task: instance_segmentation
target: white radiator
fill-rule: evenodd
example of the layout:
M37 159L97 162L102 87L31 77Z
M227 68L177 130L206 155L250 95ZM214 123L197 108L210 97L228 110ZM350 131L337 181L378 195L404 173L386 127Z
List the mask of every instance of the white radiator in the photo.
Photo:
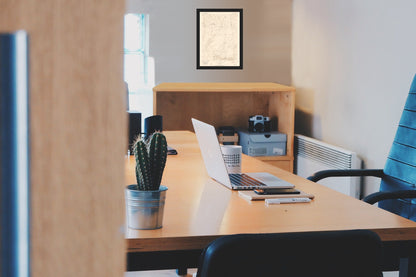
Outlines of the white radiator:
M361 169L362 161L357 157L356 153L301 135L295 135L295 161L294 168L295 174L306 178L318 171L332 169ZM345 194L349 195L358 199L360 198L361 184L361 178L357 177L333 177L320 180L318 183Z

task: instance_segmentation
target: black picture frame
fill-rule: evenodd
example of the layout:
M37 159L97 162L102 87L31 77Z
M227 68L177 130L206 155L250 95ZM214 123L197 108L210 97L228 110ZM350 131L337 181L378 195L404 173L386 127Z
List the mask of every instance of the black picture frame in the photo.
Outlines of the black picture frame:
M243 9L196 9L197 25L197 69L243 69Z

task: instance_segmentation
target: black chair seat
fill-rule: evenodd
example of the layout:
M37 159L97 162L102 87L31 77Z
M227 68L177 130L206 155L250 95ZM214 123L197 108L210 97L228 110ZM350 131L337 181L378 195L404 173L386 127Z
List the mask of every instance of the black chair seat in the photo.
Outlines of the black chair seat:
M197 277L230 277L234 276L245 277L261 276L322 277L328 276L347 277L361 277L382 276L380 268L380 261L382 252L380 239L375 233L365 230L345 231L269 234L241 234L221 237L213 242L206 248L201 256Z

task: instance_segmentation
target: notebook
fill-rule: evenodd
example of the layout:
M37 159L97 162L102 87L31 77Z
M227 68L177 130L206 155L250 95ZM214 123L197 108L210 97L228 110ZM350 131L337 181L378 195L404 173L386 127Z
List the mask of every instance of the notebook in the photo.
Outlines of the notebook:
M239 191L239 196L247 200L251 201L268 199L279 198L307 198L314 199L314 195L312 194L306 193L302 191L301 190L299 194L279 194L261 195L257 194L253 191Z
M202 155L208 175L214 180L231 189L238 190L274 188L293 188L294 185L266 172L247 173L235 174L228 174L222 155L221 149L216 134L215 128L211 125L203 122L196 119L192 118L192 122Z

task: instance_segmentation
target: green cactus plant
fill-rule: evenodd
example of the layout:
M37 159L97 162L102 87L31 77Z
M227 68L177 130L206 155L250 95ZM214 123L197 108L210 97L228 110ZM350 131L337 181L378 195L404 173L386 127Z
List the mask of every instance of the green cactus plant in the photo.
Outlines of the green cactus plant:
M160 185L167 158L167 144L165 136L159 132L155 132L147 141L143 141L139 137L134 144L133 149L136 161L136 169L137 189L146 191L153 190L158 190Z

